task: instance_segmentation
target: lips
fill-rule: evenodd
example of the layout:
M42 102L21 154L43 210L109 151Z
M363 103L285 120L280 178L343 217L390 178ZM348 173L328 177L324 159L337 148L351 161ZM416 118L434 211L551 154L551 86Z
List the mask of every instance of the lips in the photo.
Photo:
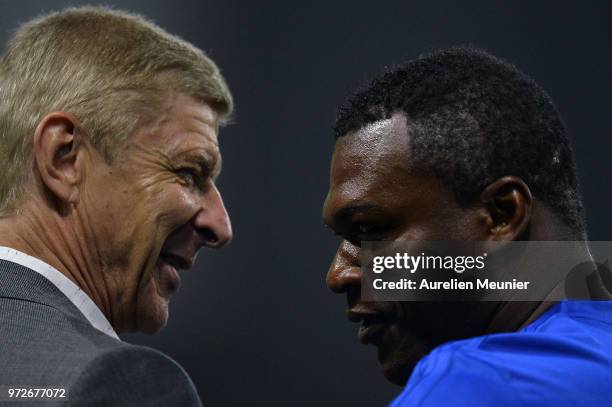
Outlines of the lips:
M388 325L383 322L363 321L358 331L358 335L359 341L363 344L368 344L372 343L376 344L380 342L385 331Z
M166 252L162 252L160 255L160 260L165 263L170 265L177 270L187 270L191 269L193 265L191 260L189 258L181 256L177 254Z
M178 270L188 270L193 266L193 261L187 258L174 253L162 252L159 257L158 262L159 276L160 284L162 291L162 295L169 297L173 293L179 290L181 284L181 280Z
M359 307L350 308L347 312L347 316L350 321L357 323L362 323L358 331L358 335L359 341L363 344L368 344L372 343L375 344L380 342L385 331L388 326L387 319L384 314L378 311L357 306Z

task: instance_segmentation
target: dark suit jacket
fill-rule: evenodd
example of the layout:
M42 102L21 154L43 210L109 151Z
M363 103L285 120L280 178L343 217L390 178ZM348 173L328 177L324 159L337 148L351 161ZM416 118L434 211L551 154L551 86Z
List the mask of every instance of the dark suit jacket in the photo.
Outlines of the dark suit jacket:
M65 388L67 392L66 405L75 406L201 406L196 389L185 371L169 357L149 347L131 345L117 340L95 329L65 295L43 276L30 269L8 261L0 260L0 389L6 392L6 387L39 387ZM7 396L3 393L0 397L0 405L6 404ZM9 403L24 406L25 402ZM54 401L51 405L63 405ZM34 405L41 405L40 399Z

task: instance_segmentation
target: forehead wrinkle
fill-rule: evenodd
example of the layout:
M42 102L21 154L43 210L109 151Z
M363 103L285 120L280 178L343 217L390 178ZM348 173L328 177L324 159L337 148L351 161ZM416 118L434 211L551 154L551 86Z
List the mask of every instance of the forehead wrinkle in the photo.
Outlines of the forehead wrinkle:
M174 129L175 135L170 138L174 141L173 151L180 150L185 144L190 145L187 150L202 150L198 153L203 156L207 162L213 161L217 161L220 154L217 133L216 129L204 120L199 120L199 117L194 116L190 116L187 123L183 122L184 128Z
M210 129L216 133L218 130L219 125L218 120L218 113L209 106L205 104L198 104L196 105L188 106L183 113L184 117L181 119L193 120L194 124L199 127L204 127Z
M199 125L211 130L216 133L218 130L218 121L212 118L211 118L196 114L195 114L190 117L197 123L194 124Z
M217 144L218 133L218 129L215 125L210 123L199 116L191 116L181 121L185 127L183 131L187 133L195 133L200 135L207 139L212 140Z
M164 120L158 127L163 126L167 128L163 131L169 134L197 134L213 144L217 144L218 122L218 115L211 107L204 103L197 102L196 100L188 96L182 95L174 95L169 101L171 106L167 112L168 120Z

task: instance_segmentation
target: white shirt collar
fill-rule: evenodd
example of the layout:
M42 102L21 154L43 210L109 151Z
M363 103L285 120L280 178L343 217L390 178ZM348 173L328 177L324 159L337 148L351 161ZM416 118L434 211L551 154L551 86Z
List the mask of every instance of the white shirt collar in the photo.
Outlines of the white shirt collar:
M91 324L95 328L112 337L119 340L118 336L102 312L85 292L63 274L48 264L37 258L31 256L12 248L0 246L0 258L23 266L33 270L42 275L52 283L69 299Z

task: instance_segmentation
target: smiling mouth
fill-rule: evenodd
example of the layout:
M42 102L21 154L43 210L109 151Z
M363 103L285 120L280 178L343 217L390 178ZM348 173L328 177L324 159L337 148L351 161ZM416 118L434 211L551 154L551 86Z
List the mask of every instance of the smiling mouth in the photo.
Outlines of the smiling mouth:
M177 270L187 270L191 269L192 265L192 261L174 254L170 253L160 253L159 259L163 262L173 267Z
M361 310L349 309L347 312L348 319L353 322L361 324L358 331L358 339L363 344L377 344L381 342L384 333L388 326L387 321L383 314L376 312Z
M381 342L384 332L386 331L387 325L384 321L376 320L369 320L365 319L362 323L358 331L358 335L359 341L363 344L377 344Z
M179 256L168 253L161 253L158 260L159 278L163 295L164 297L168 297L179 289L181 284L181 279L179 275L179 270L187 270L191 268L192 262Z

